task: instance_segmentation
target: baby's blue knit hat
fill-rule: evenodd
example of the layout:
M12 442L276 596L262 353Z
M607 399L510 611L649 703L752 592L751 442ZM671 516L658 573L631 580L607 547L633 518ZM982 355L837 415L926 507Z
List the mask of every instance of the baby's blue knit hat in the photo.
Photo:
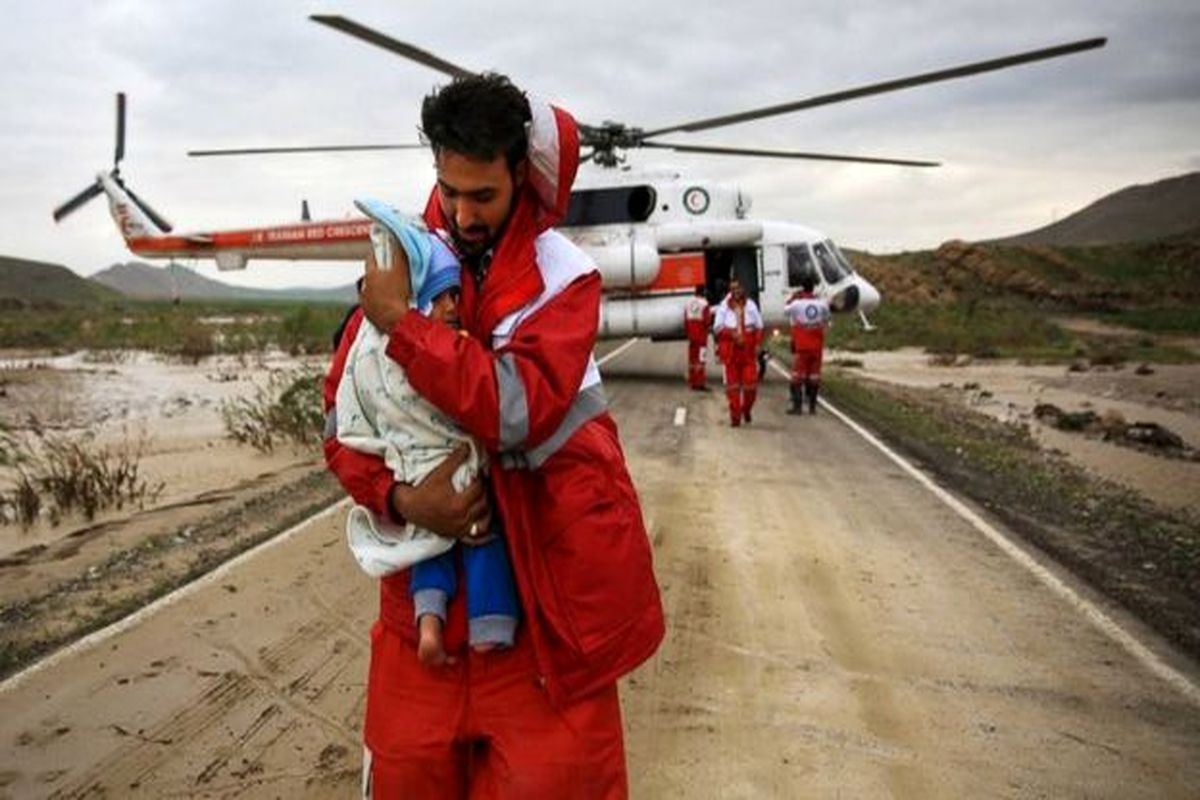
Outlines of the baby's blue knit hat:
M428 233L431 245L429 262L425 280L417 294L417 308L423 313L428 313L434 300L441 294L449 289L461 287L461 270L458 260L448 246L436 235Z
M404 249L409 265L410 283L415 296L415 304L418 310L427 315L435 298L448 289L461 286L460 267L456 257L446 244L434 234L427 230L420 219L401 215L393 208L377 199L355 200L355 205L375 223L371 232L372 243L376 248L376 259L382 265L388 263L386 239L390 238Z

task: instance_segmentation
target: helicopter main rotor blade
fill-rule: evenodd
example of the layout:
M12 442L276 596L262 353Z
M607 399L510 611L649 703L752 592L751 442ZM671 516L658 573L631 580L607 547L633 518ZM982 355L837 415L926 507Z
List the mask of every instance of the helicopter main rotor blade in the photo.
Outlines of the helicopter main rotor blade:
M116 139L114 161L114 168L118 167L124 156L125 146L125 127L126 105L126 95L122 92L118 92L116 98L117 103L116 108Z
M832 154L792 151L783 151L712 146L678 144L662 142L643 142L642 147L668 149L680 152L743 156L813 160L920 167L939 167L940 162Z
M56 222L60 221L65 217L95 197L103 192L103 190L99 182L95 182L72 198L58 207L53 212L53 218Z
M878 94L902 90L925 84L954 79L1067 55L1104 46L1107 40L1100 37L959 66L812 97L801 100L738 113L704 119L649 131L642 134L646 138L677 131L693 132L715 128Z
M393 38L339 15L323 15L315 14L310 16L311 20L335 29L454 77L469 77L475 73L438 57L429 52Z
M324 152L348 152L417 149L427 149L427 145L417 144L378 144L374 145L345 145L277 147L222 149L188 150L187 155L193 157L227 156L236 155L289 154Z

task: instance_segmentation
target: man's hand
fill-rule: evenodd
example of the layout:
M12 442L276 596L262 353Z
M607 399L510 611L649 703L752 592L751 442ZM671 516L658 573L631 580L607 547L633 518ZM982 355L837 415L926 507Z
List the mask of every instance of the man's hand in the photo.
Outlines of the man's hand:
M363 283L360 295L360 303L368 320L384 333L388 333L394 325L409 309L409 303L412 296L407 258L403 249L397 243L393 248L393 262L388 269L381 269L376 262L373 250L367 255Z
M394 510L407 521L447 538L461 539L468 543L488 535L491 519L491 512L482 480L479 476L462 492L455 492L450 478L469 455L469 446L463 443L417 485L397 484L392 487L391 502Z

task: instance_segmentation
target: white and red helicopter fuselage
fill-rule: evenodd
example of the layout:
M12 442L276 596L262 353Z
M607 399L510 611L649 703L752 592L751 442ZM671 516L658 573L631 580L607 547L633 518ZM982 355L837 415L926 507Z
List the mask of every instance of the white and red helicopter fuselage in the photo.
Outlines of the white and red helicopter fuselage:
M688 178L672 169L626 173L605 172L582 179L572 195L571 210L559 229L593 258L602 275L604 290L600 335L606 337L648 336L659 340L683 337L683 306L697 286L704 286L710 302L718 302L730 278L738 278L759 303L767 326L784 326L783 305L807 275L813 279L819 294L830 299L839 310L869 312L880 304L880 292L858 273L828 237L798 224L749 219L749 197L737 188ZM107 196L111 212L131 252L149 259L213 259L220 270L241 270L254 260L352 261L364 259L368 252L370 222L364 218L304 221L272 226L207 232L173 233L162 231L130 197L122 182L103 172L96 180Z

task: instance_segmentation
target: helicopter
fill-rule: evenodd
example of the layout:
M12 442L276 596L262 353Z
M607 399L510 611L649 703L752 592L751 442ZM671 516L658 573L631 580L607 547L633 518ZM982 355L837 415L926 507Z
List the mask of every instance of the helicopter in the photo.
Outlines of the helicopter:
M751 197L737 186L701 179L670 168L632 170L624 165L626 152L639 147L722 156L827 161L928 168L940 166L936 161L717 146L660 140L663 134L692 133L1065 56L1105 46L1102 36L933 71L765 107L646 130L610 120L598 125L579 123L580 160L595 167L577 179L566 218L556 227L592 257L603 278L600 337L672 339L684 337L683 306L700 285L711 305L721 300L730 281L736 278L759 305L768 328L785 326L784 305L791 294L810 279L836 312L857 312L865 328L871 327L866 315L880 306L881 295L827 235L798 223L755 219L750 215ZM366 219L310 220L305 202L301 222L244 229L175 234L170 223L125 185L119 169L124 156L126 99L118 92L114 165L85 189L52 212L58 222L101 193L107 196L111 213L130 251L147 258L212 258L220 270L244 270L251 259L355 261L367 257L371 223ZM427 51L339 15L311 15L310 20L456 78L476 74ZM192 150L187 155L201 157L419 149L427 145L404 143Z

